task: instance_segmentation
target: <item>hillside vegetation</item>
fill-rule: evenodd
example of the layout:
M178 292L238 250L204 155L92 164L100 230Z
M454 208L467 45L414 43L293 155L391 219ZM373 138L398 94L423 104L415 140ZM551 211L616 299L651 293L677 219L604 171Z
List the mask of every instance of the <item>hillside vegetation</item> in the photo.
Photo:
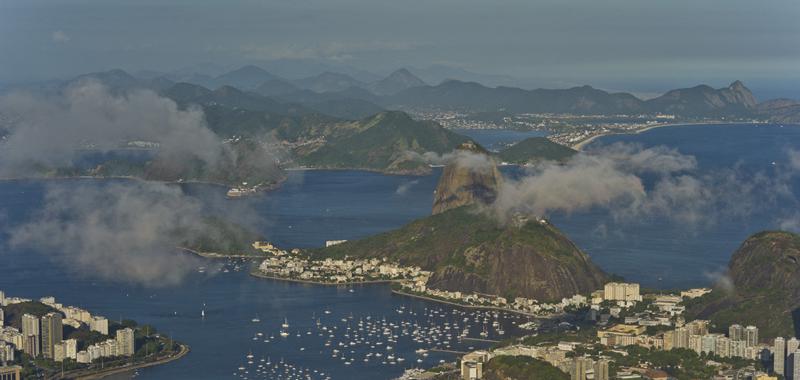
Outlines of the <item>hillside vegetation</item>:
M800 331L800 254L800 235L781 231L765 231L749 237L734 254L729 264L728 273L732 287L720 286L712 293L688 303L687 313L690 318L708 318L717 326L728 326L735 323L759 326L759 333L762 338L770 338L778 336L797 336Z

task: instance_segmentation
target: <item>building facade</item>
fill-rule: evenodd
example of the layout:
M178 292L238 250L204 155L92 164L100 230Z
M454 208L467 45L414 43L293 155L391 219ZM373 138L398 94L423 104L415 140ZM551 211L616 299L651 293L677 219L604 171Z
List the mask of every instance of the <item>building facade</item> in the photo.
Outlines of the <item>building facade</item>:
M63 339L63 331L62 316L60 313L52 312L42 317L41 322L41 337L42 341L41 348L43 357L51 359L55 358L54 352L55 346L61 343Z
M776 374L785 375L786 342L783 337L778 337L774 339L773 348L773 372Z

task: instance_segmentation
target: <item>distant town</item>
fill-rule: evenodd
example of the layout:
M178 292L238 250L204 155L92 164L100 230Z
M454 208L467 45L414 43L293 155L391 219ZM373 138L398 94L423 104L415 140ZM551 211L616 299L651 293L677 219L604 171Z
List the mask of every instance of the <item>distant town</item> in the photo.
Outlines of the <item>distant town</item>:
M405 110L417 119L434 121L449 129L497 129L525 131L539 131L548 132L548 139L562 145L578 149L595 138L605 135L639 133L656 127L682 123L721 123L734 121L752 123L764 122L764 120L750 118L736 119L692 119L680 118L673 114L642 114L588 115L584 114L526 113L515 114L502 111L491 113L487 112L477 113L466 110L462 111L416 108Z

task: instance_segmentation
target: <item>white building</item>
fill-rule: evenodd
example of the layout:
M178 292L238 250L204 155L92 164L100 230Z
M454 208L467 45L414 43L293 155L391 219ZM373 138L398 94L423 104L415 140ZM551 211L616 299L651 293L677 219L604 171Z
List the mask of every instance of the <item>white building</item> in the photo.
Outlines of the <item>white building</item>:
M116 335L117 355L122 356L133 356L135 352L135 348L134 331L128 327L123 329L117 330Z
M640 293L640 287L638 283L621 283L611 282L604 285L604 300L611 301L637 302L642 300Z
M773 364L773 372L777 374L784 375L786 351L786 346L785 341L783 337L778 337L774 339L773 350L774 357Z
M0 342L0 362L13 362L15 358L14 353L14 346L11 344Z
M96 331L104 335L108 335L108 321L106 318L99 316L92 316L89 324L92 331Z

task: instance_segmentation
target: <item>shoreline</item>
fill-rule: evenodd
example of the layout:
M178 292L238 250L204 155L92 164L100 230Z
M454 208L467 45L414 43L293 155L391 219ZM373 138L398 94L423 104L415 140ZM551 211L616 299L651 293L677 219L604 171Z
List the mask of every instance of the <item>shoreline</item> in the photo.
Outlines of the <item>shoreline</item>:
M254 277L259 278L278 281L282 281L306 284L314 285L333 286L367 285L374 284L389 284L399 282L399 280L379 280L357 281L341 283L324 282L318 281L298 279L288 278L264 274L257 271L251 271L249 274Z
M410 297L432 302L440 303L452 306L478 310L491 310L512 313L534 318L545 319L549 319L557 317L564 314L559 314L539 315L517 310L501 308L500 307L492 306L468 305L455 302L438 299L433 297L425 296L404 292L400 290L392 289L391 291L393 294Z
M357 171L371 173L375 173L392 176L422 177L431 174L432 170L436 166L428 166L429 170L425 171L424 173L419 171L403 172L396 172L370 168L359 168L355 167L351 168L331 167L304 167L299 167L283 168L284 171L291 172L320 171Z
M135 176L99 176L80 175L76 176L41 176L19 177L0 177L0 181L33 181L72 180L127 180L143 182L153 182L171 185L190 184L196 184L211 185L220 187L231 188L231 185L216 182L196 180L174 181L151 179L147 179ZM268 192L280 188L287 179L283 178L277 182L258 190L257 192Z
M522 311L492 306L469 305L411 293L404 292L400 290L390 289L391 293L397 295L410 297L436 303L476 310L491 310L512 313L534 318L549 319L564 315L562 314L556 314L540 315ZM400 282L400 280L381 280L361 281L341 283L333 283L280 277L263 274L252 270L249 274L254 277L271 280L289 282L312 285L333 286L370 285L390 284Z
M184 247L176 247L180 250L193 255L204 258L209 259L262 259L266 258L266 255L262 256L255 255L241 254L227 254L212 252L203 252L194 250L190 248Z
M613 132L596 134L569 147L580 152L588 145L596 139L607 136L618 135L634 135L646 132L655 129L667 127L697 126L712 125L737 124L755 125L766 124L772 124L767 122L736 122L714 121L707 122L698 122L676 123L669 123L652 125L638 130L627 132Z
M55 379L65 379L67 378L81 380L97 380L106 378L113 375L134 371L139 369L151 367L169 363L180 359L187 355L191 350L188 345L181 343L178 353L164 358L149 362L145 362L128 366L116 367L107 369L103 369L82 375L79 373L73 374L65 373L66 377L56 376Z

